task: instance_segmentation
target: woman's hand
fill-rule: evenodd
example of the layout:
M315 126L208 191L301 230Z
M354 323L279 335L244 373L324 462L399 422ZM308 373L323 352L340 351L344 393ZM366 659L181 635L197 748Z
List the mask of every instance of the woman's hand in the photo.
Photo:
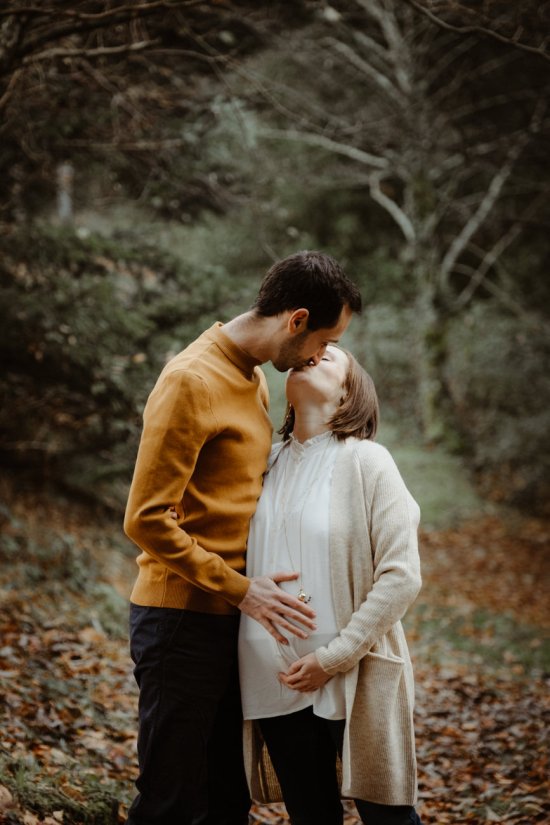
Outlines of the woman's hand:
M281 683L290 688L299 692L311 692L319 689L330 680L331 676L323 670L319 663L315 653L309 653L292 664L286 673L279 673L279 679Z

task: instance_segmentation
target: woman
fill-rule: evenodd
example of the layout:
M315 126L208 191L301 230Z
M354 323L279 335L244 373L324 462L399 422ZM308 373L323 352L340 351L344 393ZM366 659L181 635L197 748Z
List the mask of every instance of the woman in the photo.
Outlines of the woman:
M284 441L273 448L261 498L251 525L248 547L247 575L256 576L275 570L299 571L298 580L280 585L310 604L317 614L317 629L304 641L289 636L287 645L278 643L260 624L242 615L239 652L248 778L253 799L264 802L280 800L270 763L274 767L292 825L338 825L344 821L340 795L354 799L362 821L371 825L402 825L420 822L413 806L416 800L416 767L412 713L414 697L412 668L400 620L421 588L416 533L420 514L387 450L373 442L379 409L373 383L349 352L330 345L320 363L290 371L286 387L289 410L282 431ZM337 774L337 753L341 758L341 788Z

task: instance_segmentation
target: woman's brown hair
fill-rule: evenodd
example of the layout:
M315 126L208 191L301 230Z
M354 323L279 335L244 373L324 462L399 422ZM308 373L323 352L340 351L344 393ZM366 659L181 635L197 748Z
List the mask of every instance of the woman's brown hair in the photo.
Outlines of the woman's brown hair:
M337 439L342 440L349 437L374 440L378 426L379 418L379 408L378 399L374 383L371 377L359 364L353 355L347 350L340 348L348 357L348 367L343 388L344 396L338 408L328 423L329 427ZM283 437L283 441L287 441L293 431L295 414L292 406L288 405L286 415L282 428L278 431Z

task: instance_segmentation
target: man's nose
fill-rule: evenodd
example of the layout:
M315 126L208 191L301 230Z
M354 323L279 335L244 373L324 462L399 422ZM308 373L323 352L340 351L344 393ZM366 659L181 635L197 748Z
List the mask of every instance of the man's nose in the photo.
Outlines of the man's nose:
M309 359L309 364L317 366L322 358L323 354L324 354L325 348L323 347Z

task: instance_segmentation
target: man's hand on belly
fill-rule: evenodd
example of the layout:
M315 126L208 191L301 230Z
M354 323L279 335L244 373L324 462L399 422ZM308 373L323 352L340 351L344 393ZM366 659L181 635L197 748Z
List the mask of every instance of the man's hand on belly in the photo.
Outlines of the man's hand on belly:
M238 606L242 612L258 621L277 641L283 644L288 644L287 638L282 635L279 628L283 629L300 638L304 639L308 637L308 633L301 627L297 626L295 622L299 623L309 630L315 630L316 626L313 620L316 615L314 611L296 597L283 591L278 585L279 582L295 580L300 577L298 573L275 573L270 575L252 578L246 596Z

